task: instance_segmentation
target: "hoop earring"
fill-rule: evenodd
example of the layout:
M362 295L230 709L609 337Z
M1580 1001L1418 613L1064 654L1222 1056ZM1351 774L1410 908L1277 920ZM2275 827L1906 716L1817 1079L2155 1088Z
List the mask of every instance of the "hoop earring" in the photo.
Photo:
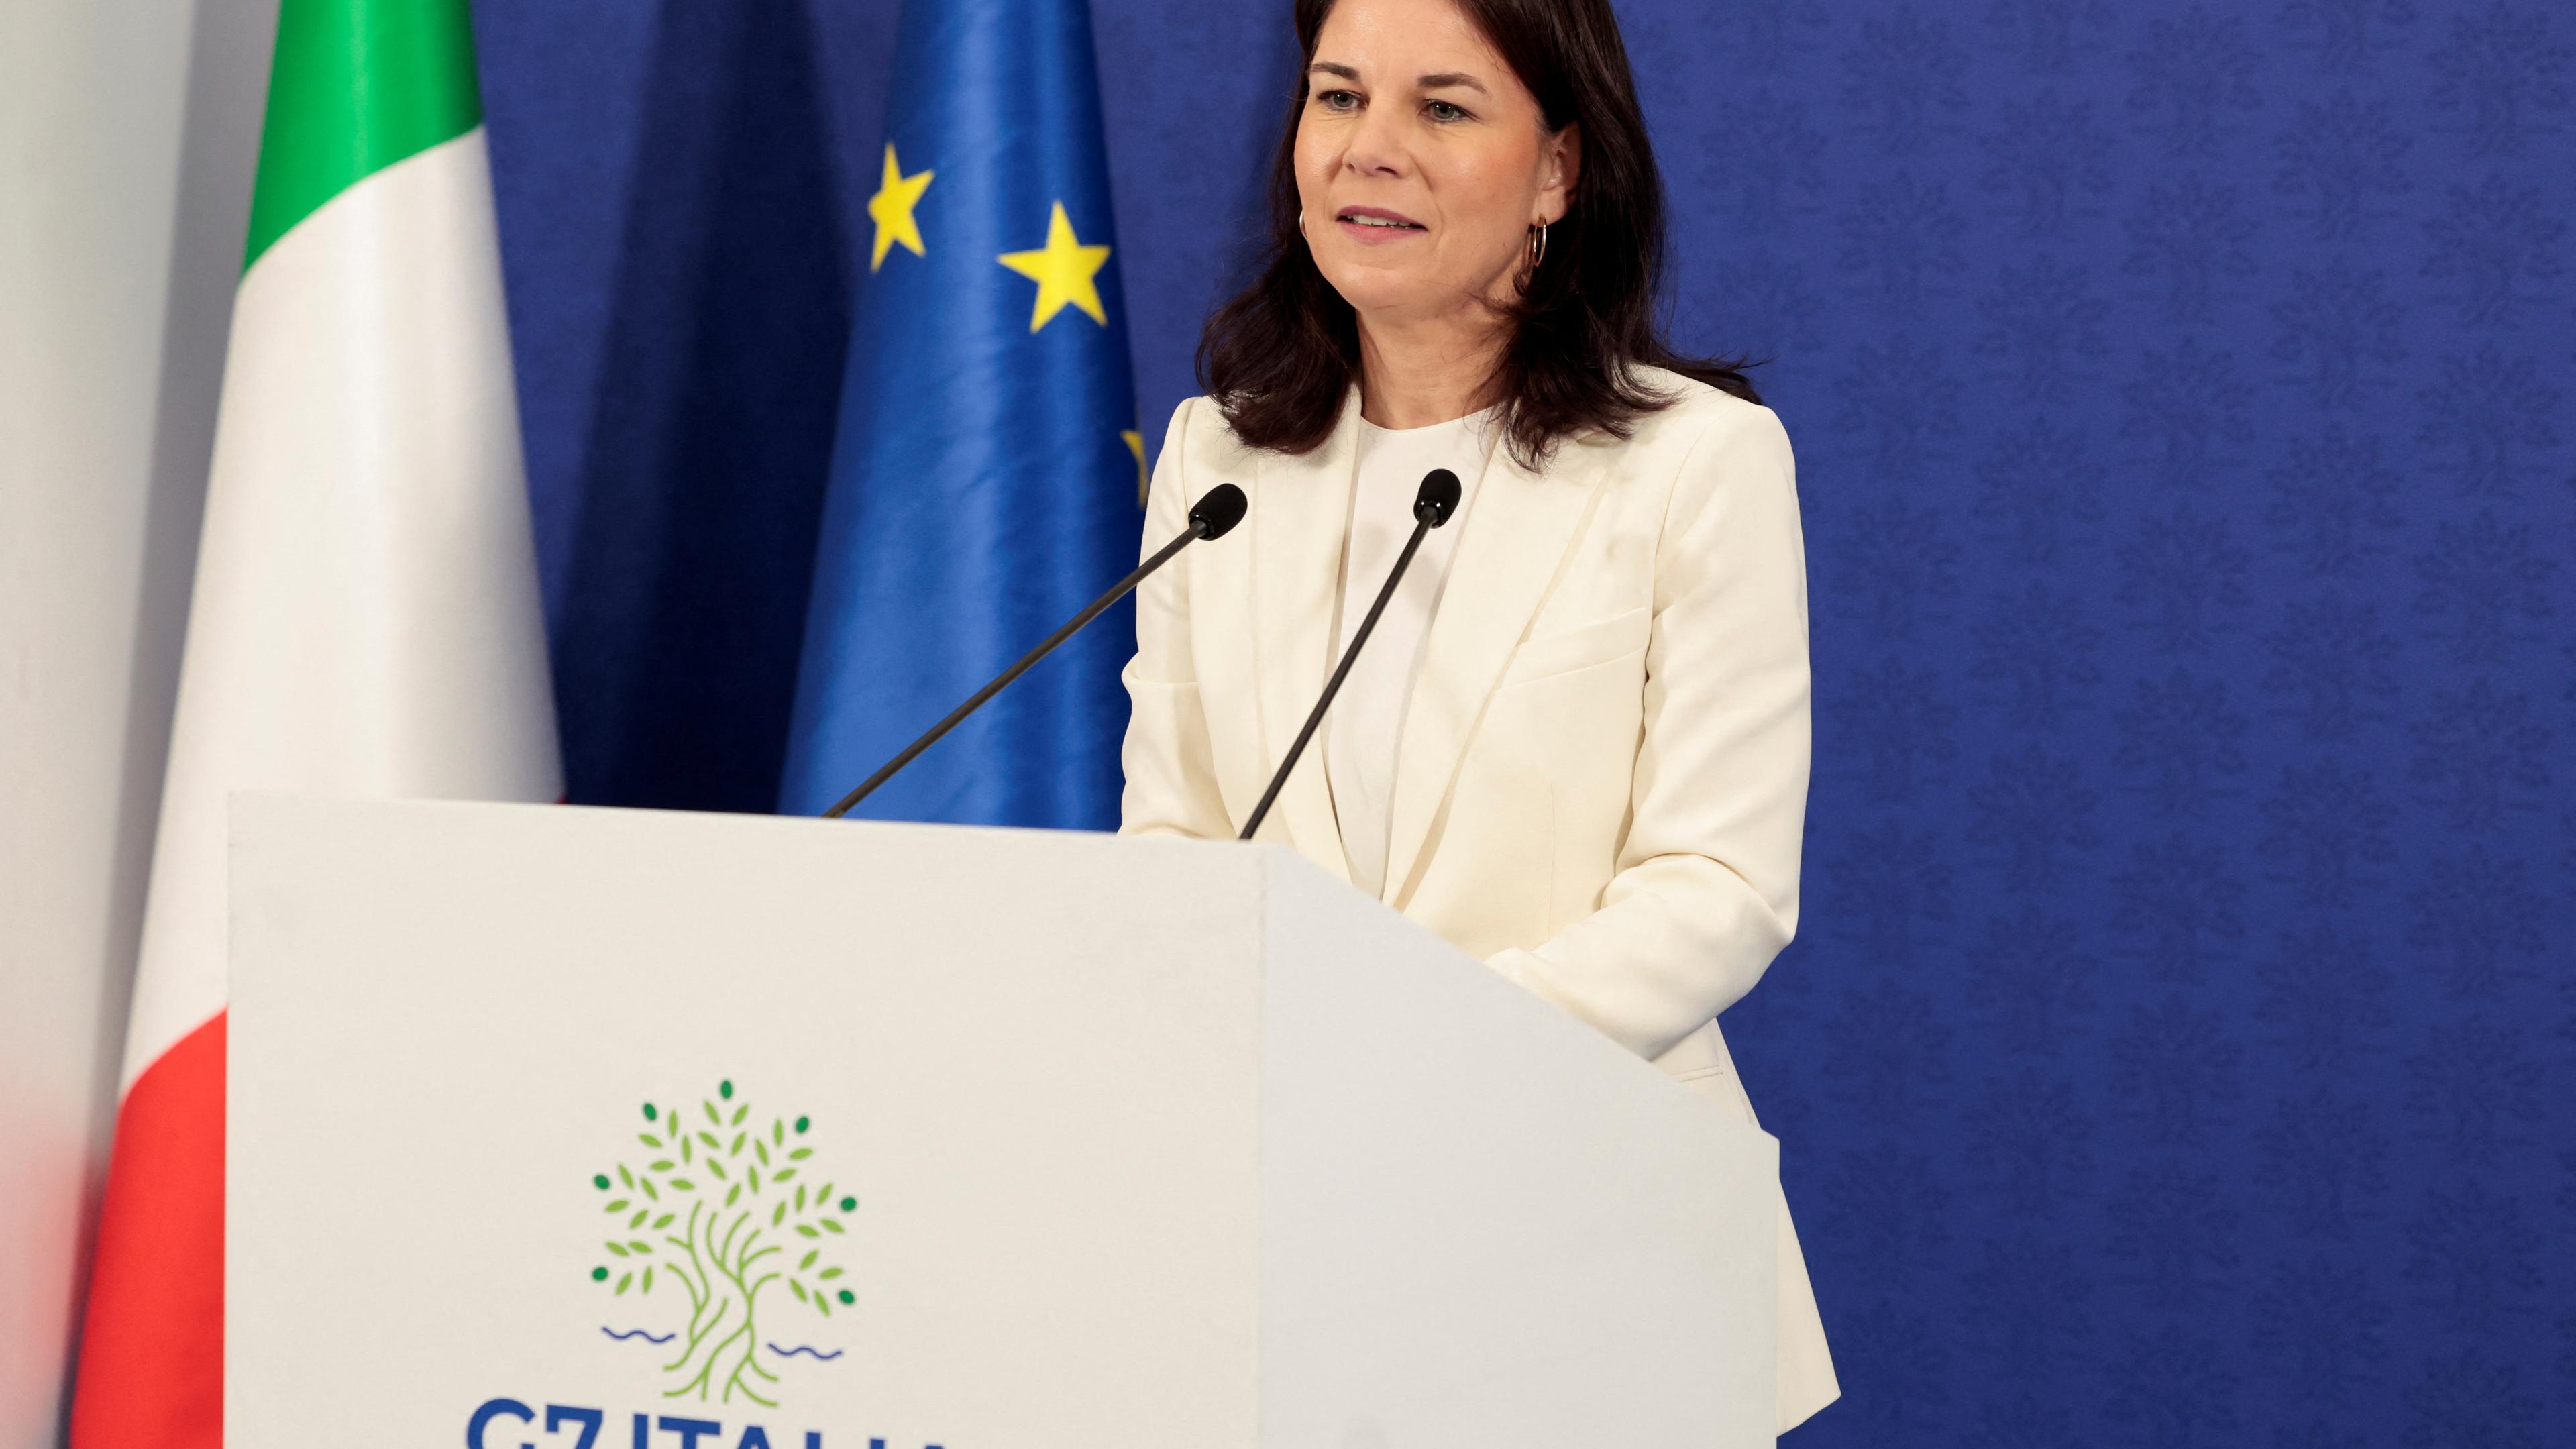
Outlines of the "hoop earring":
M1532 228L1531 241L1531 269L1534 274L1543 261L1547 245L1548 225L1543 222Z

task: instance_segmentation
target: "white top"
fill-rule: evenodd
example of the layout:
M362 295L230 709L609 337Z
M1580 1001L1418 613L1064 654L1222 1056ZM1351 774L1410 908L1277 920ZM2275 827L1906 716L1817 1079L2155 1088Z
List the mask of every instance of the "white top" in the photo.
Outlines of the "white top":
M1361 890L1383 896L1389 844L1396 755L1410 695L1429 629L1492 440L1486 429L1497 411L1491 408L1459 419L1420 428L1384 429L1361 419L1349 521L1346 528L1334 663L1341 659L1414 528L1413 505L1426 473L1446 467L1461 479L1462 499L1446 524L1430 531L1332 705L1320 733L1324 765L1352 881Z

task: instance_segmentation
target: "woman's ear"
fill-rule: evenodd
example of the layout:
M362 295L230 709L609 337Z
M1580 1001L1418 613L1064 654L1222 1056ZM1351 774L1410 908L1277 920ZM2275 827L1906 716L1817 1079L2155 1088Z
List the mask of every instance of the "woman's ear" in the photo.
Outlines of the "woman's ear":
M1582 167L1580 123L1571 122L1547 140L1544 179L1539 199L1540 221L1550 224L1561 219L1570 208L1570 200Z

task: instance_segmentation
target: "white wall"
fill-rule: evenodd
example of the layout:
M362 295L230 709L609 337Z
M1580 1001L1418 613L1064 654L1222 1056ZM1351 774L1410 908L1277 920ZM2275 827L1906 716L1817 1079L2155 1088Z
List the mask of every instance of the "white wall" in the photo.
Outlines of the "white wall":
M233 287L240 263L276 0L0 0L0 1449L58 1442L84 1243L106 1159L121 1040Z

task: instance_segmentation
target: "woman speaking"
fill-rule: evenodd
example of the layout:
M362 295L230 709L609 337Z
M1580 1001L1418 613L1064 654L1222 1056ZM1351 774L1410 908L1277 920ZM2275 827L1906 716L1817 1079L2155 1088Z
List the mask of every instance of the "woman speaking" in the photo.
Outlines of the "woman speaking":
M1266 269L1210 320L1200 352L1205 395L1178 407L1151 482L1147 539L1178 534L1190 499L1225 481L1250 495L1243 545L1186 552L1140 592L1122 829L1210 838L1235 837L1413 531L1416 490L1430 469L1451 469L1465 486L1451 522L1429 533L1262 830L1753 1121L1717 1022L1793 936L1810 753L1805 574L1791 449L1782 425L1733 366L1679 357L1658 336L1652 310L1663 238L1660 183L1609 0L1295 0L1303 82L1269 178L1273 231ZM1784 1431L1836 1397L1837 1385L1785 1203L1780 1210L1779 1408Z

